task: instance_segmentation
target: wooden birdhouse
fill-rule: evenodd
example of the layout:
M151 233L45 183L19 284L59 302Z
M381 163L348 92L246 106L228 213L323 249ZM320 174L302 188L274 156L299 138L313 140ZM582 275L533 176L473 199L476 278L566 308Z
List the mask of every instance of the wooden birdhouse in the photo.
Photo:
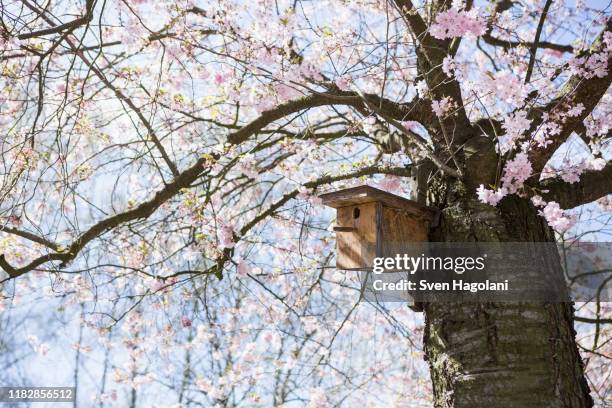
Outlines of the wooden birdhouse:
M411 242L424 242L428 240L429 225L435 214L435 210L408 199L368 186L364 185L323 194L319 196L326 205L337 209L337 220L334 229L337 233L337 247L336 265L337 269L354 270L363 270L372 269L374 257L391 257L396 255L402 246Z

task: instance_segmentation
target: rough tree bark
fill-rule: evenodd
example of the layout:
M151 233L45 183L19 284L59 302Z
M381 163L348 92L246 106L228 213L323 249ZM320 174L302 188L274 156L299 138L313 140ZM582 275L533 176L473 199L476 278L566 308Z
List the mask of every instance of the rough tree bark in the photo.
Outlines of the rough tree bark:
M429 363L436 407L539 407L593 407L576 342L573 324L573 305L569 303L434 303L425 304L425 322L424 343L426 359ZM432 233L432 241L528 242L552 242L555 236L529 201L518 198L506 198L497 208L481 204L474 197L474 192L457 182L441 189L440 185L433 187L432 195L442 209L441 223Z

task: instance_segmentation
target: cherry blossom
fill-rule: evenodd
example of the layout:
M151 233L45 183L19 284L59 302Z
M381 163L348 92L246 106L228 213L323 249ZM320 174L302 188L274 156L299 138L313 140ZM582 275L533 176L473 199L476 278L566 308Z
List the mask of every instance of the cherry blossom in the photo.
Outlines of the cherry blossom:
M436 100L432 101L432 109L438 117L442 117L452 110L455 106L452 98L447 96L441 100Z
M485 185L480 185L477 191L477 195L480 201L484 203L489 205L496 206L502 198L506 196L509 193L503 188L494 190L485 188Z
M478 36L484 34L486 28L486 24L483 19L478 16L478 10L474 9L469 12L453 8L438 14L435 19L435 23L430 28L431 35L439 39L444 39L465 36Z
M512 159L507 162L504 168L504 172L501 180L502 182L502 187L508 191L508 193L515 193L522 187L524 183L532 174L532 166L527 154L523 152L519 153Z
M503 128L506 132L505 134L498 137L498 148L501 154L505 154L513 149L517 141L523 137L526 131L530 129L531 121L527 117L527 112L523 111L517 111L506 116L503 124Z
M558 203L552 201L547 203L541 211L541 213L549 224L549 225L557 230L561 231L565 231L574 225L576 221L573 217L567 215L560 207Z

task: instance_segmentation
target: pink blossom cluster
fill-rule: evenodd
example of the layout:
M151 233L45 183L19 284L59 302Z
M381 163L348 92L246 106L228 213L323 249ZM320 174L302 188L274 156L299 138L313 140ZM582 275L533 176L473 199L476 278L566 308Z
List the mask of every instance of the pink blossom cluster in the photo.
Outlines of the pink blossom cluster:
M612 127L612 110L601 117L595 118L591 116L587 117L584 121L584 124L586 128L586 136L591 139L590 146L593 154L597 154L601 153L601 147L598 140L599 137L607 135Z
M250 265L244 260L240 258L237 260L237 264L236 271L239 276L246 276L250 273L252 269Z
M322 201L313 190L306 187L302 185L302 186L298 187L299 192L297 196L298 199L301 199L309 202L313 205L322 205Z
M564 165L560 173L562 180L568 183L572 184L578 182L583 171L585 170L586 166L585 162L581 162L574 165L570 164L568 158L563 161Z
M429 31L432 36L439 39L445 39L466 36L479 36L484 34L486 30L486 22L482 18L478 16L478 10L475 9L467 12L454 7L444 12L440 13L436 16L435 23L431 25Z
M249 154L245 154L238 163L236 167L244 175L250 178L257 178L259 174L257 167L257 161L253 156Z
M510 194L515 193L521 188L522 188L524 183L532 174L532 166L526 152L519 153L512 159L507 162L504 168L504 172L501 180L502 182L502 187L506 189Z
M417 129L420 125L420 123L416 121L402 121L401 124L405 129L409 131L413 131Z
M442 69L445 74L450 77L454 75L457 68L457 65L453 57L449 55L450 56L446 56L443 60Z
M544 217L549 225L556 230L560 232L565 232L575 225L576 221L575 217L568 215L565 211L561 209L558 203L553 201L549 202L544 201L541 196L536 195L531 198L532 203L537 207L541 207L539 214ZM477 191L478 198L483 203L495 206L504 196L508 194L508 190L504 187L494 190L485 188L484 185L480 185Z
M544 148L553 143L551 139L555 136L560 134L561 130L561 126L557 123L552 121L546 121L538 128L533 137L533 141L537 144L538 147Z
M447 96L440 100L432 100L432 109L438 117L442 117L451 110L455 107L454 102L451 97Z
M338 88L343 91L350 91L352 82L349 76L345 75L336 78L335 83Z
M500 188L495 190L486 188L482 183L478 188L476 192L479 200L484 203L489 205L496 206L502 198L507 195L507 190Z
M581 57L570 60L569 63L573 73L588 79L595 77L602 78L606 76L608 72L608 62L610 51L602 51L604 52L595 53L587 57Z
M219 236L220 246L224 248L233 248L235 245L234 235L236 231L235 232L234 226L230 223L226 223L221 226L219 230Z
M428 92L428 88L427 83L423 80L419 80L421 81L417 81L414 85L416 91L419 96L419 97L423 98L427 97Z
M537 195L531 197L531 202L537 207L543 208L538 213L543 216L551 227L560 232L565 232L576 224L576 217L566 214L566 212L562 210L558 203L554 201L547 202L543 200L541 196Z
M531 127L531 120L527 118L527 112L523 110L519 110L506 116L506 117L502 126L506 133L498 137L498 149L500 153L504 154L514 149L516 142L523 137L525 133Z
M564 232L573 226L576 222L575 217L570 216L563 210L562 210L557 202L551 201L546 204L540 213L546 220L551 227L560 232Z
M564 159L560 168L556 172L561 178L564 181L571 184L578 182L582 173L587 170L600 171L606 166L606 160L600 157L591 157L586 160L581 160L577 163L573 163L568 157Z
M382 190L397 194L401 187L401 178L397 176L393 175L385 175L383 179L373 185Z
M519 189L523 187L524 182L532 175L532 166L526 153L522 152L506 163L501 181L501 187L495 190L487 189L484 185L480 185L477 191L477 196L481 202L495 206L505 195L516 193Z
M517 74L508 70L501 70L503 71L496 72L490 76L487 75L482 78L480 82L480 86L485 93L493 96L497 102L504 102L513 106L520 106L524 101L528 93L529 89Z

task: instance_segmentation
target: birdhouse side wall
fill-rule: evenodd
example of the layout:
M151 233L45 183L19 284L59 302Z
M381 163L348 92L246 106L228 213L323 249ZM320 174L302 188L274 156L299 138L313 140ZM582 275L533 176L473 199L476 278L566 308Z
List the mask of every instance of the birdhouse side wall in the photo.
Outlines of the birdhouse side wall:
M415 216L415 214L398 209L384 206L382 210L382 222L380 236L381 234L379 245L381 249L380 256L387 257L393 257L407 244L413 242L424 242L428 241L428 220L424 217Z

